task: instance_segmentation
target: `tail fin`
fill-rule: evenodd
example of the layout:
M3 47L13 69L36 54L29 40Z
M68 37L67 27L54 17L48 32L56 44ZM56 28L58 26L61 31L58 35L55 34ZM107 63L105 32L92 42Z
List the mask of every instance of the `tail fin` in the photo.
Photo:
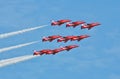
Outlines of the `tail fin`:
M84 29L82 25L81 28L82 29Z

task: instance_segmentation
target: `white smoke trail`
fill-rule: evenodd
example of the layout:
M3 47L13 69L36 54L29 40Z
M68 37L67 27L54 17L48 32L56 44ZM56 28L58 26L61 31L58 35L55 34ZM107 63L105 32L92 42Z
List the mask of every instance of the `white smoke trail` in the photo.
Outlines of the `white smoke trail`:
M36 30L43 27L48 26L46 25L41 25L43 26L39 26L31 28L21 30L13 32L2 34L0 34L0 39L5 38L16 35L20 34L34 30Z
M17 45L4 48L2 48L0 49L0 53L10 50L23 47L26 46L39 42L40 41L33 41L35 42L31 42L22 44Z
M37 57L39 56L27 55L26 56L22 56L13 58L2 60L0 62L0 67L2 67L13 64L24 61Z
M25 57L26 56L19 56L21 57L16 57L8 59L2 60L1 59L0 63L9 62L7 61L17 60L17 59Z

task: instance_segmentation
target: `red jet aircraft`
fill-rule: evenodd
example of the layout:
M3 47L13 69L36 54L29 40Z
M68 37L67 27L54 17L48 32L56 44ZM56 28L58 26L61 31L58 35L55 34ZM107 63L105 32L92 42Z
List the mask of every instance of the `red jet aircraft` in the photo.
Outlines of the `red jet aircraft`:
M86 24L82 24L81 29L89 28L87 29L89 30L94 27L100 25L100 23L96 22L94 23Z
M80 47L77 45L68 45L70 46L65 46L66 50L68 51L74 48Z
M49 54L53 54L53 55L62 51L68 50L66 51L68 51L79 46L75 45L68 45L68 46L57 48L53 50L49 49L45 49L38 51L34 51L33 55L40 55L47 54L45 55Z
M54 49L53 51L53 55L59 52L66 50L66 48L62 47L60 48Z
M69 40L67 39L66 39L63 37L59 38L58 38L57 42L63 42L61 41L67 42Z
M66 42L72 39L74 36L64 36L66 37L62 37L57 40L57 42L62 42L62 41Z
M78 38L78 36L72 36L74 35L70 36L67 36L59 38L58 38L57 42L62 42L62 41L66 42L70 40L73 41L73 40L77 40Z
M77 22L68 23L67 22L66 27L71 27L75 28L77 26L81 24L83 24L86 22L82 21L75 21Z
M62 41L66 42L70 40L71 41L75 41L75 40L79 41L85 38L91 37L88 35L82 35L80 36L67 36L59 38L58 38L57 42L62 42Z
M58 25L59 25L59 26L63 24L71 21L72 20L66 19L62 19L64 20L52 21L51 25L53 26Z
M33 55L40 55L40 51L37 51L35 49Z
M77 38L74 38L70 40L72 41L77 40L78 41L82 40L82 39L90 37L89 35L79 35L81 36L77 36Z
M47 54L45 55L49 54L53 54L53 55L59 52L66 50L66 48L64 47L59 47L61 48L57 48L53 50L50 49L46 49L38 51L34 51L33 55L40 55Z
M75 36L71 35L73 36L66 36L62 38L65 38L67 40L72 40L70 39L77 37Z
M79 37L77 36L72 36L72 38L68 40L74 41L79 39Z
M43 37L42 41L44 42L45 41L50 41L50 42L56 39L62 37L59 35L52 35L54 36Z
M43 42L48 41L49 41L51 40L47 37L43 37L42 40Z
M52 54L54 52L52 50L48 49L43 49L45 50L38 51L34 51L34 54L32 55L39 55L48 54Z

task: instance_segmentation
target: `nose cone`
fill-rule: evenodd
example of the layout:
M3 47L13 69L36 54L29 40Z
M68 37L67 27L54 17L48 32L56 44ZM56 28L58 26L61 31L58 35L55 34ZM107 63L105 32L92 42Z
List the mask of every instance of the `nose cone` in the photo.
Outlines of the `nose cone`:
M80 47L77 45L73 45L73 48Z
M97 22L94 24L100 25L102 25L98 22Z
M75 47L80 47L78 46L77 46Z
M85 38L91 37L88 35L84 35Z
M91 37L88 35L86 35L86 37Z
M80 37L87 38L91 36L88 35L84 35Z
M97 25L101 25L99 22Z

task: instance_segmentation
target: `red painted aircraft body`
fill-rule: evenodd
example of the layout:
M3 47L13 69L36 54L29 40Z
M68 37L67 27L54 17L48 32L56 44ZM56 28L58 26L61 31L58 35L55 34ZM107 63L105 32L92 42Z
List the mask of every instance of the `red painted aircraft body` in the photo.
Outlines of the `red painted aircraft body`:
M57 42L64 42L62 41L66 42L70 40L71 41L75 41L75 40L79 41L85 38L91 37L88 35L81 35L79 36L67 36L59 38L58 38Z
M40 55L40 52L35 50L34 51L33 55Z
M77 45L68 45L70 46L65 46L66 50L68 51L74 48L80 47Z
M74 27L74 28L79 25L82 24L86 23L83 21L75 21L77 22L68 23L67 22L66 27Z
M47 37L43 37L42 40L43 42L51 40Z
M69 40L67 39L66 39L63 37L59 38L58 38L57 42L64 42L62 41L66 42Z
M87 28L89 30L94 27L100 25L100 23L96 22L95 23L83 24L81 27L81 29L83 29Z
M69 40L74 41L79 39L78 36L74 36Z
M52 21L51 25L53 26L58 25L59 25L59 26L63 24L71 21L72 20L66 19L62 19L64 20Z
M39 55L48 54L52 54L54 52L52 50L48 49L43 49L45 50L36 51L35 50L33 55Z
M85 38L91 37L88 35L81 35L80 37L79 35L77 41L79 41Z
M59 48L52 50L53 52L53 54L55 54L59 52L64 51L64 49L60 48Z
M62 37L59 35L52 35L54 36L43 37L42 41L44 42L45 41L50 41L50 42L56 39Z
M77 36L64 36L66 37L62 37L57 40L57 42L62 42L62 41L66 42L73 39L77 38Z
M34 51L33 55L41 55L46 54L46 55L50 54L54 54L53 55L62 51L68 50L66 51L68 51L74 48L78 47L78 45L70 45L66 46L54 49L53 50L49 49L45 49L38 51Z

